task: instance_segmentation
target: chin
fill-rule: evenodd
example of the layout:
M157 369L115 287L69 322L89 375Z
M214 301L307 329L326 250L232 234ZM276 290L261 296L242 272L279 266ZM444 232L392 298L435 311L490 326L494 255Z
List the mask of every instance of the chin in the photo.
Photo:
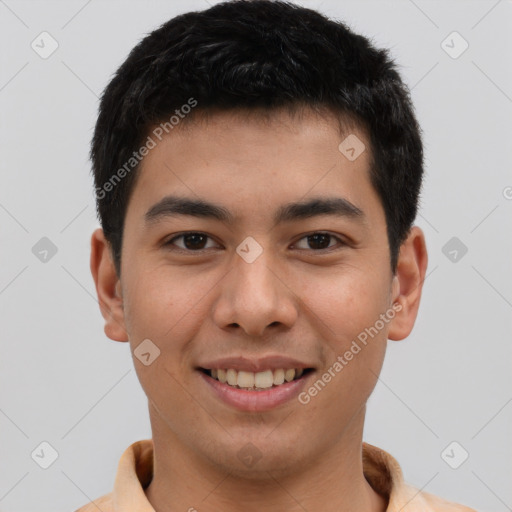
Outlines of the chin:
M209 458L213 464L232 474L241 478L257 480L268 480L270 475L275 476L279 475L284 476L294 472L296 467L304 457L302 453L297 451L297 441L287 442L275 432L271 436L275 435L275 439L269 439L269 432L265 431L259 435L246 435L234 436L229 439L221 450L210 454Z

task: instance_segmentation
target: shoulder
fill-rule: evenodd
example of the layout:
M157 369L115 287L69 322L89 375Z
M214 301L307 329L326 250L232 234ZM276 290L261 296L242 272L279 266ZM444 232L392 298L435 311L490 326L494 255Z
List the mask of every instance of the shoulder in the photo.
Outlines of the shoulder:
M363 469L365 477L373 488L379 493L388 498L388 507L386 512L477 512L476 510L461 504L449 501L436 495L421 490L405 481L400 464L391 454L379 447L363 442Z
M477 512L476 510L465 505L447 500L436 495L423 491L422 491L416 496L417 500L413 500L415 506L421 506L417 509L439 512ZM416 491L418 489L412 488ZM421 503L417 502L421 500Z
M98 512L99 509L103 512L113 512L114 510L113 506L112 493L108 493L96 499L74 511L77 512Z

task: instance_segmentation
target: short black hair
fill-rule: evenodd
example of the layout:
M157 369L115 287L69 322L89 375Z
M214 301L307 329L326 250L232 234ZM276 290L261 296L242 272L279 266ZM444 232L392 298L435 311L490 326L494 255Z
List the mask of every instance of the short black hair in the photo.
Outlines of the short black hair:
M103 92L91 147L98 216L112 252L118 275L120 275L122 238L127 205L135 183L143 146L149 144L151 129L159 124L168 133L175 124L187 122L198 114L218 111L259 110L271 114L275 109L285 108L293 111L302 106L332 111L339 119L353 119L368 135L371 159L370 180L382 203L385 214L390 252L391 270L395 273L400 246L406 238L416 216L423 172L423 152L420 129L415 116L408 88L403 83L387 50L377 48L366 38L353 32L342 22L330 19L318 12L286 1L272 0L234 0L221 3L205 10L178 15L149 34L135 46Z

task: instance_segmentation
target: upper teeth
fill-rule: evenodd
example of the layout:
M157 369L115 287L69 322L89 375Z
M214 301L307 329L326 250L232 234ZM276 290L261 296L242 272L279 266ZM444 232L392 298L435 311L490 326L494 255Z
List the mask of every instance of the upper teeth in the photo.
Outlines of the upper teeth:
M286 369L268 370L256 373L244 371L238 371L234 369L211 369L211 376L216 379L231 386L238 386L239 388L254 389L266 389L270 388L274 385L280 385L285 382L291 382L295 378L299 378L303 373L303 369Z

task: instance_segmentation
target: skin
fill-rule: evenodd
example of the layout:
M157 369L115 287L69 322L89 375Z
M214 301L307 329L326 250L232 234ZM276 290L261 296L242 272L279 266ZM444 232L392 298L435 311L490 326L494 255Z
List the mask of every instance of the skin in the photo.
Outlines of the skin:
M362 434L367 402L382 367L388 339L400 340L409 335L416 319L427 262L424 234L414 226L401 248L396 275L391 272L384 209L369 180L369 149L351 163L337 148L348 133L341 133L336 118L307 111L295 118L278 111L269 119L227 112L214 114L206 121L194 122L167 135L144 159L127 210L122 251L121 278L116 274L109 245L100 228L92 234L91 268L104 317L106 335L114 341L129 342L132 352L147 337L162 351L149 367L133 357L137 375L147 396L155 451L155 473L146 495L157 512L197 509L202 512L247 510L329 512L378 512L386 510L387 500L374 491L364 477L361 456ZM267 412L242 412L221 402L206 386L196 368L199 362L227 356L260 357L269 354L284 354L309 363L316 371L309 379L308 387L332 366L338 355L343 355L357 335L375 323L396 302L402 309L306 406L294 399ZM176 216L145 224L145 212L169 194L210 201L229 210L236 217L233 226L214 219ZM325 215L274 225L272 215L283 203L334 196L346 198L364 212L364 219ZM236 247L249 235L263 247L263 253L250 265L236 253ZM164 244L187 230L209 235L203 250L185 247L183 237ZM260 451L261 459L249 468L236 455L250 441ZM320 249L305 236L318 232L330 232L329 249ZM365 133L353 127L350 131L369 147Z

